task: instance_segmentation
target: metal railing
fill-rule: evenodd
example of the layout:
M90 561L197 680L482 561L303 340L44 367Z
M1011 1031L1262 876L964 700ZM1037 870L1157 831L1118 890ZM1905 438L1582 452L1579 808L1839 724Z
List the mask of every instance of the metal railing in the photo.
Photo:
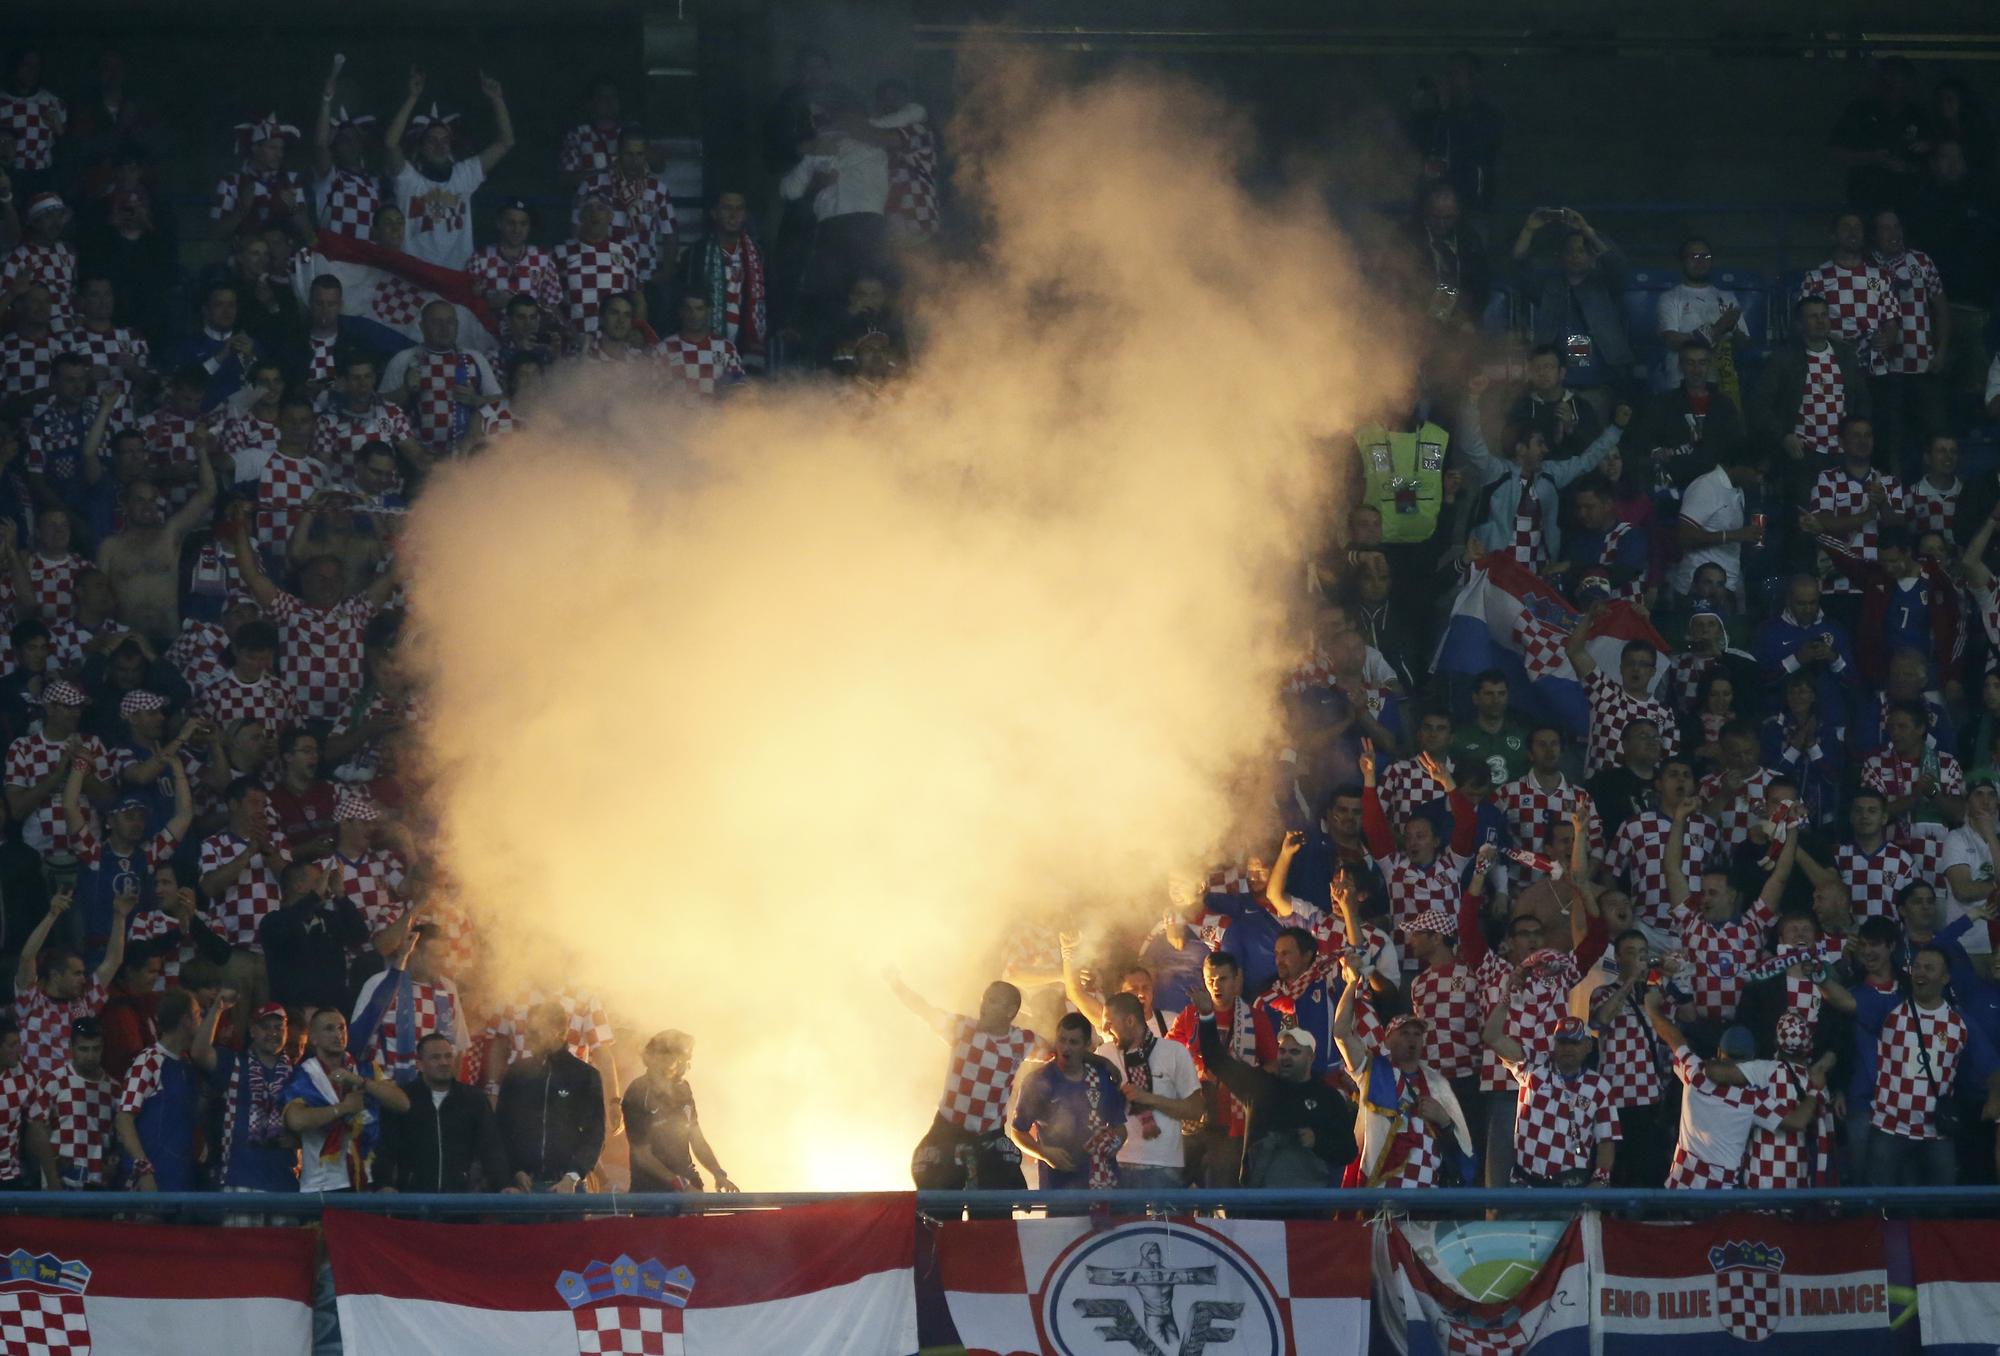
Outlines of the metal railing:
M1605 1213L1675 1216L1733 1211L1771 1211L1845 1214L1949 1213L1955 1216L2000 1215L2000 1186L1952 1187L1821 1188L1779 1191L1697 1191L1603 1188L1462 1188L1319 1190L1115 1190L916 1192L918 1214L946 1219L966 1210L988 1215L1047 1210L1070 1213L1095 1209L1116 1215L1179 1214L1225 1211L1233 1215L1403 1212L1428 1216L1547 1215L1589 1210ZM26 1192L0 1194L0 1214L91 1216L135 1214L191 1220L247 1216L309 1220L333 1210L430 1218L473 1217L553 1218L614 1215L664 1217L768 1210L834 1201L871 1193L791 1192L724 1194L629 1193L505 1195L497 1194Z

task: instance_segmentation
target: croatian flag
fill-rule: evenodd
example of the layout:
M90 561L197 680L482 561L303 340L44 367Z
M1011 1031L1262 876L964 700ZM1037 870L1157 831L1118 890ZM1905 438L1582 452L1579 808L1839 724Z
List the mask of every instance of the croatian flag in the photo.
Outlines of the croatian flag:
M2000 1339L2000 1223L1970 1220L1923 1220L1909 1223L1911 1259L1924 1351L1927 1356L1992 1356Z
M571 1356L642 1351L650 1356L738 1356L752 1352L783 1352L791 1356L907 1356L918 1346L914 1283L915 1199L907 1193L731 1216L466 1226L386 1220L330 1208L323 1220L346 1356L403 1356L414 1351L445 1356Z
M1586 694L1566 651L1567 638L1580 614L1550 583L1511 559L1489 554L1475 570L1457 598L1433 660L1436 671L1469 677L1494 667L1508 674L1512 693L1523 694L1540 718L1556 722L1580 737L1588 731L1589 715ZM1625 643L1641 639L1665 656L1673 650L1631 601L1620 599L1609 602L1588 635L1587 651L1600 670L1617 681ZM1656 666L1655 684L1665 679L1665 659Z
M1689 1222L1643 1223L1604 1217L1598 1224L1595 1294L1589 1308L1604 1356L1666 1356L1689 1351L1755 1350L1772 1354L1838 1351L1844 1356L1889 1352L1891 1343L1889 1287L1880 1222L1863 1219L1794 1223L1771 1215L1731 1214ZM1931 1349L1930 1313L1924 1312L1926 1350ZM1990 1326L1978 1351L1994 1350Z
M143 1352L151 1356L211 1356L218 1351L303 1356L311 1350L311 1304L316 1242L309 1229L216 1229L12 1216L0 1220L0 1351L47 1354Z
M293 258L293 286L302 307L308 303L312 279L324 274L340 279L343 291L343 314L370 333L371 346L388 353L422 341L420 317L425 306L438 299L453 304L459 319L459 346L486 353L498 349L498 325L468 273L444 268L381 245L322 230L311 247L301 249Z
M1088 1218L945 1223L938 1238L939 1272L952 1319L969 1356L1038 1356L1089 1351L1228 1352L1235 1356L1345 1356L1366 1349L1369 1318L1368 1226L1348 1221L1137 1220L1097 1229Z
M1374 1260L1382 1299L1382 1326L1392 1345L1409 1356L1586 1356L1592 1346L1587 1304L1590 1286L1581 1224L1573 1220L1560 1226L1547 1221L1479 1221L1442 1225L1390 1221L1381 1226ZM1560 1228L1551 1246L1549 1233Z

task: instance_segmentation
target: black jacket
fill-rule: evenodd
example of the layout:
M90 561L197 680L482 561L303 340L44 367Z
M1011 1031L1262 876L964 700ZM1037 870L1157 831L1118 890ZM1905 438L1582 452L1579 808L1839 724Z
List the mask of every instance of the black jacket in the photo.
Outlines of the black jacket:
M1776 454L1784 437L1793 430L1806 388L1807 354L1802 340L1795 338L1774 350L1752 394L1747 397L1749 430L1760 454ZM1870 417L1871 412L1868 366L1851 345L1837 337L1829 340L1843 379L1846 414L1851 417ZM1813 477L1808 472L1803 478L1808 485Z
M412 1105L407 1115L383 1117L383 1133L376 1160L377 1181L403 1192L447 1192L496 1191L513 1184L495 1118L484 1093L463 1082L453 1082L441 1104L436 1103L429 1088L417 1074L400 1081Z
M1206 1069L1248 1108L1244 1141L1244 1187L1266 1184L1253 1178L1253 1162L1259 1158L1258 1141L1274 1134L1295 1137L1298 1130L1311 1130L1314 1139L1309 1151L1326 1165L1327 1185L1339 1185L1338 1169L1357 1156L1354 1134L1355 1106L1344 1096L1316 1078L1294 1083L1236 1059L1225 1048L1212 1015L1197 1021L1202 1056Z
M563 1048L542 1060L530 1058L508 1069L499 1095L498 1122L510 1173L525 1173L537 1183L556 1181L570 1171L586 1177L596 1166L606 1133L601 1076L596 1070Z
M353 995L348 976L348 953L366 945L369 935L367 923L351 900L341 898L324 901L314 908L291 903L264 919L257 932L266 960L271 998L289 1008L331 1007L347 1012Z
M1645 404L1623 442L1628 481L1639 490L1648 491L1670 485L1683 491L1693 479L1720 464L1739 464L1744 455L1747 438L1743 414L1729 398L1711 384L1707 412L1697 423L1684 385L1653 396Z

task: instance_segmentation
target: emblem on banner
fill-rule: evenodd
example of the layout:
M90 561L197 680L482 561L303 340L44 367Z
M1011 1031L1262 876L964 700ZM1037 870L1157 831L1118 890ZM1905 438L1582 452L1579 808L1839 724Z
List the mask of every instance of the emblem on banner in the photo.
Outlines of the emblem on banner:
M554 1286L572 1311L580 1356L607 1356L612 1353L642 1353L646 1356L678 1356L683 1351L682 1316L696 1282L692 1272L685 1265L670 1270L655 1259L637 1263L628 1255L621 1255L612 1262L593 1261L580 1271L564 1271Z
M1164 1222L1144 1222L1083 1236L1057 1259L1041 1297L1040 1317L1049 1350L1067 1356L1125 1352L1138 1356L1193 1356L1226 1351L1231 1356L1277 1356L1288 1349L1277 1294L1256 1263L1227 1237L1203 1229Z
M1715 1275L1716 1314L1727 1332L1742 1341L1759 1342L1771 1336L1776 1329L1782 1312L1782 1282L1785 1254L1782 1248L1758 1242L1734 1241L1709 1249L1708 1258Z
M0 1352L45 1353L49 1356L88 1356L92 1349L83 1297L91 1277L90 1268L80 1261L64 1261L50 1254L35 1255L18 1248L4 1258L5 1274L0 1277Z

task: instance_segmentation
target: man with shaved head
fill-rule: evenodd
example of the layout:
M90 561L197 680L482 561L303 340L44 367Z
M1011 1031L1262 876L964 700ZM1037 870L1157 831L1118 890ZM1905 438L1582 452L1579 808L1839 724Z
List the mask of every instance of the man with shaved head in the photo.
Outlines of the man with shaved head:
M423 342L391 357L381 375L380 392L384 397L399 402L425 451L433 458L449 457L459 450L477 425L476 408L501 396L501 384L485 355L460 347L460 322L456 306L444 300L433 300L424 307L420 320Z

